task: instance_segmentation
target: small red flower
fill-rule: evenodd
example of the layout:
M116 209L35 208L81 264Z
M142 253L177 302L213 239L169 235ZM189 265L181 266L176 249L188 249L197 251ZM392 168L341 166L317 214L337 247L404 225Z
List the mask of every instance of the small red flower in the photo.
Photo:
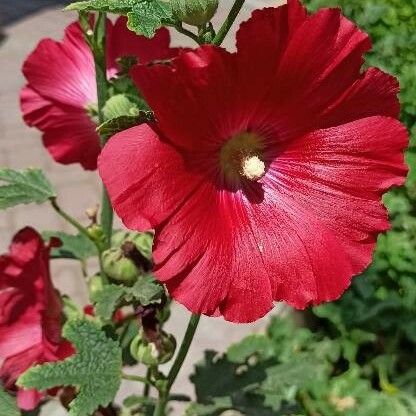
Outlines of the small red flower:
M16 389L15 382L22 373L33 365L63 359L74 353L72 345L61 338L62 303L59 296L52 285L49 270L49 246L45 246L39 234L31 228L24 228L13 238L9 254L0 255L0 380L7 389ZM27 390L20 389L16 392L20 409L31 410L35 408L43 396L37 390Z
M97 97L94 62L90 49L85 41L79 24L75 22L66 28L64 39L60 42L49 39L43 39L23 64L23 73L29 84L21 91L21 106L25 122L31 127L35 127L43 132L43 143L51 155L57 162L65 164L79 163L86 169L91 170L96 169L97 158L100 151L99 140L96 130L96 125L87 112L97 103ZM107 27L107 74L110 79L118 73L117 59L124 56L135 56L141 63L173 57L177 52L169 47L170 37L168 29L160 29L154 38L150 40L136 35L126 28L126 18L119 18L114 25L109 21Z
M373 67L362 73L363 54L371 48L369 38L336 9L324 9L310 16L298 0L289 0L288 5L256 11L250 20L242 24L237 36L237 53L230 53L215 46L203 46L195 51L183 53L169 65L137 66L131 75L155 112L158 124L135 127L112 137L99 159L99 169L117 213L128 227L136 230L155 229L154 259L156 276L166 284L172 296L195 313L222 314L229 321L248 322L260 318L271 309L274 301L285 301L297 308L337 299L350 284L352 276L361 273L370 263L378 234L389 228L387 213L381 202L381 195L392 186L402 184L407 171L402 155L409 139L406 130L397 120L399 109L397 80Z

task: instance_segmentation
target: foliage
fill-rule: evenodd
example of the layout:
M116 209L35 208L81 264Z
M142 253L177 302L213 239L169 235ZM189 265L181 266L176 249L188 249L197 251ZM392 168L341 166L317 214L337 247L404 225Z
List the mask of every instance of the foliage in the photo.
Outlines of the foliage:
M82 261L86 261L90 257L97 256L97 250L94 244L88 238L81 234L75 235L70 234L58 231L46 231L42 233L42 235L46 242L53 238L60 239L61 245L52 249L51 254L51 258L57 258L76 259Z
M0 414L3 416L19 416L20 414L19 410L18 409L14 398L6 392L0 384Z
M157 29L167 24L175 24L170 3L162 0L90 0L88 1L82 1L73 3L67 6L67 10L90 11L97 11L108 12L127 15L128 19L128 28L139 34L151 38Z
M23 374L18 381L18 385L28 388L35 388L41 391L58 386L75 386L79 391L77 396L70 404L70 416L90 416L100 406L105 406L113 400L120 386L122 361L121 356L121 351L117 342L107 337L98 324L91 320L84 319L68 320L64 327L63 336L73 343L76 349L75 355L61 362L44 364L33 367Z
M160 303L160 300L164 293L163 287L155 281L155 279L150 275L144 275L139 277L136 283L131 287L122 286L113 284L105 285L102 290L96 292L92 299L95 305L97 315L106 320L110 320L119 304L122 300L138 302L141 306L147 306L153 303Z
M0 209L8 208L20 204L36 203L39 204L44 202L51 198L54 198L56 195L50 183L41 170L32 168L21 171L17 171L9 168L0 168L0 182L5 182L5 185L0 186Z

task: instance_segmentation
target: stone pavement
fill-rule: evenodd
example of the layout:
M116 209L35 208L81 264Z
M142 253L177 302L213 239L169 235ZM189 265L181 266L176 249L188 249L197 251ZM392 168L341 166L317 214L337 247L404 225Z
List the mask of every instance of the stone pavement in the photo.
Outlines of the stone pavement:
M42 168L58 190L61 206L81 221L85 221L84 211L98 202L100 198L100 187L96 174L83 171L79 166L65 166L54 163L42 146L39 131L29 128L22 122L18 102L18 93L24 82L20 69L25 57L43 37L61 38L65 25L74 19L75 15L61 12L58 7L39 8L44 5L60 2L52 0L11 0L6 6L6 0L0 0L0 10L4 23L10 22L5 27L7 38L0 47L0 166L23 168L31 166ZM203 318L188 358L176 384L176 392L192 394L193 390L188 380L188 376L192 371L192 364L201 358L205 349L224 350L229 344L238 340L248 333L261 330L267 321L267 317L252 325L232 325L220 319ZM57 217L49 206L30 205L0 212L0 253L5 251L14 232L28 224L40 230L62 229L69 232L74 231ZM62 292L74 297L81 305L87 302L86 290L77 265L69 261L54 261L53 268L54 280ZM168 329L176 335L180 341L190 314L182 307L176 304ZM252 8L264 5L276 5L278 1L253 0L248 2L242 15L245 19ZM175 44L187 43L187 39L175 34L174 39ZM223 20L226 10L221 9L217 17L218 22ZM234 32L227 39L227 46L233 47ZM132 385L124 386L124 393L128 392ZM58 414L50 411L44 414L49 416ZM19 13L18 10L23 4L26 8ZM231 1L222 0L222 4L231 4ZM174 414L181 415L182 411L178 410ZM29 14L33 9L38 12ZM15 20L24 16L24 19Z

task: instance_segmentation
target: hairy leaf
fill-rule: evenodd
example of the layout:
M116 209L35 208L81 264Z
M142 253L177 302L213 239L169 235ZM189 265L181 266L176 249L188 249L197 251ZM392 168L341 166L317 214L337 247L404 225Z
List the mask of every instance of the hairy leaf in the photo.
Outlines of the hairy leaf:
M122 361L121 356L121 350L117 342L108 338L97 323L88 319L69 320L65 325L63 331L63 336L73 343L77 351L75 355L61 362L51 363L35 366L24 373L18 380L17 385L27 388L35 388L41 391L58 386L75 386L79 391L77 396L70 404L69 415L74 416L90 416L100 406L107 406L114 398L120 386Z
M20 416L20 412L17 406L15 399L5 391L4 390L1 384L0 385L0 415L3 416Z
M97 256L97 250L94 244L88 238L81 234L73 235L58 231L46 231L42 233L43 238L47 241L54 237L59 239L62 244L60 247L54 248L51 252L51 258L58 258L77 259L83 261L87 260L90 257Z
M0 182L3 182L7 184L0 186L0 209L8 208L20 204L36 203L39 204L44 202L56 196L51 184L41 170L32 168L21 171L17 171L9 168L0 168Z
M119 116L115 118L109 120L100 125L97 129L98 133L104 138L107 139L120 132L129 128L145 123L150 122L154 120L153 113L145 111L141 111L136 115L129 115Z

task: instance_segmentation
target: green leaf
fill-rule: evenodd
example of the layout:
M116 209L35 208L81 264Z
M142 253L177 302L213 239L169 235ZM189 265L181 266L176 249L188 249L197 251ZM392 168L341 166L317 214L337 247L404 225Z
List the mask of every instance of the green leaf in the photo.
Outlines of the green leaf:
M70 404L69 416L90 416L100 406L107 406L114 398L120 386L121 380L121 370L122 366L121 351L117 342L108 338L97 323L88 319L70 320L64 325L63 336L73 343L77 351L75 355L61 362L49 363L33 367L20 376L17 383L21 387L37 389L41 391L58 386L75 386L79 391L78 395Z
M105 320L111 320L120 300L124 296L126 287L111 284L109 285L105 285L102 290L98 291L92 296L92 300L95 306L95 311L98 316Z
M160 0L144 0L137 3L132 7L131 11L127 13L128 21L127 25L129 29L140 35L143 35L149 38L153 37L157 29L166 24L174 24L175 21L171 7L169 2L165 2Z
M44 202L51 198L56 197L55 191L53 189L51 184L44 175L41 170L32 168L21 171L17 171L9 168L0 168L0 182L4 182L7 184L0 187L0 209L8 208L20 204L36 203L39 204Z
M17 406L15 399L5 391L4 390L1 384L0 385L0 415L3 416L20 416L20 412Z
M65 7L65 9L70 11L74 10L79 11L94 11L109 12L119 14L125 14L137 3L143 0L89 0L87 1L80 1L72 3Z
M66 7L66 10L89 11L94 11L109 12L119 14L127 15L128 19L128 28L140 35L143 35L150 38L154 36L156 30L164 25L171 25L176 22L172 10L170 3L162 0L91 0L89 1L82 1L73 3Z
M154 120L152 112L140 111L138 115L125 116L127 115L117 117L107 121L100 125L97 130L101 137L107 139L120 132L129 128L145 123L150 122Z
M153 303L159 303L164 293L164 289L162 285L157 282L152 275L142 275L144 276L139 276L137 282L131 287L111 284L103 286L103 289L96 292L91 299L95 306L97 316L98 316L105 320L111 320L112 317L119 304L123 299L130 302L134 300L138 301L143 307Z
M109 120L123 116L137 116L139 111L137 105L125 94L116 94L107 100L103 108L103 111L105 119Z
M73 235L58 231L46 231L42 233L42 237L47 241L53 238L58 238L62 243L61 247L54 248L51 252L51 258L58 258L77 259L83 261L98 254L95 245L85 236L81 234Z
M144 275L140 276L134 286L130 288L126 288L126 291L128 298L132 298L138 300L142 306L146 306L153 303L159 303L161 298L164 293L164 289L162 285L157 282L152 275Z

